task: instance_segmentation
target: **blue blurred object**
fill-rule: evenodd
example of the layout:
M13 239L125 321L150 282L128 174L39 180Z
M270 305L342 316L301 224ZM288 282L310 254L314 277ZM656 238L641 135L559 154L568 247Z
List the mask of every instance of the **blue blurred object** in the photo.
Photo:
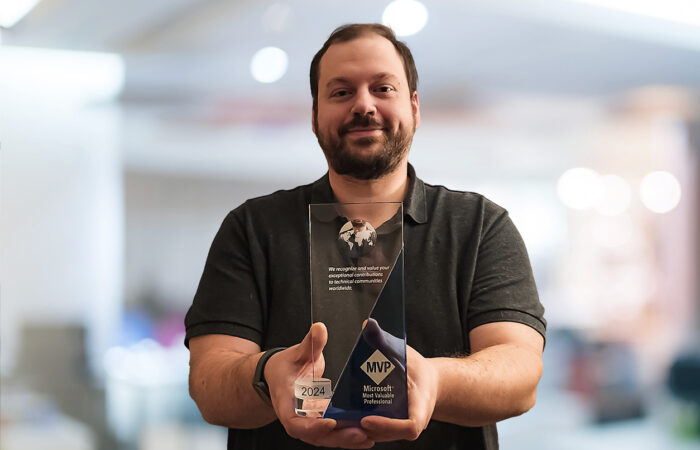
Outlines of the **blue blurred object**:
M153 321L148 314L140 310L126 310L123 315L121 324L116 339L116 345L126 347L133 345L145 339L153 339L155 335L155 327Z

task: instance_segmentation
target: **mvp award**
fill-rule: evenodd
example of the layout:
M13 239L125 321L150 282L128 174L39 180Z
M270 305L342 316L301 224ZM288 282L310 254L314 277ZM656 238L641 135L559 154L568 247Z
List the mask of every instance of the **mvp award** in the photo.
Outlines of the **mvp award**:
M403 419L408 418L406 369L405 318L404 309L403 210L401 202L309 204L311 304L311 323L324 322L328 332L328 340L321 356L295 384L295 412L302 416L331 418L349 424L358 422L368 414Z

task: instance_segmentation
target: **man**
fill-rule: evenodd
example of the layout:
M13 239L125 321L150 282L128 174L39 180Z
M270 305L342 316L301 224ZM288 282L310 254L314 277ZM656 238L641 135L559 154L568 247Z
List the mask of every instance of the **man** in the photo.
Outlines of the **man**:
M477 194L458 192L422 183L407 160L414 132L420 124L417 76L410 50L386 27L375 24L354 24L336 29L312 61L310 77L313 102L313 130L329 164L328 174L315 183L248 201L227 215L213 243L193 305L186 318L187 343L191 352L190 392L207 422L229 427L229 448L309 448L313 446L356 448L497 449L496 422L522 413L534 406L536 387L541 375L545 324L524 245L505 211ZM292 405L294 378L312 363L311 353L319 354L327 339L326 327L318 323L307 329L310 314L307 204L333 202L404 201L404 221L409 419L399 420L375 416L364 417L359 427L337 428L335 421L295 416Z

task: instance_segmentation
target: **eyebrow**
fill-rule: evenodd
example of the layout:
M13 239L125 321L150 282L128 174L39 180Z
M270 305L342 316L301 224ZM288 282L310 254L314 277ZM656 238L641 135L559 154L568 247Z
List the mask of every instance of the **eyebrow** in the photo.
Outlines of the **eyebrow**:
M380 80L390 79L400 85L400 79L394 75L386 72L382 72L377 74L372 77L372 82ZM327 82L326 88L335 83L339 83L341 84L346 83L350 83L351 81L350 79L343 77L335 77Z

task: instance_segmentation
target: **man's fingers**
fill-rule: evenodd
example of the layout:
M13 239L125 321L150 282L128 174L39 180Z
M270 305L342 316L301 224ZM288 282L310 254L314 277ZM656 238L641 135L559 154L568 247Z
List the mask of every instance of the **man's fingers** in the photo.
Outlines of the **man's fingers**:
M298 348L298 358L301 360L306 360L313 359L315 362L321 356L323 348L325 347L328 337L328 333L324 324L320 322L316 322L311 326L309 331L300 344Z
M367 416L362 419L361 424L362 429L366 432L369 438L378 442L401 440L416 440L423 430L418 426L416 422L410 419L392 419L380 416Z
M363 430L356 428L347 428L336 430L336 421L331 419L315 419L303 417L292 417L284 425L287 432L290 436L299 439L316 446L352 448L369 448L374 445L374 441L368 439L367 435Z
M313 359L314 361L318 360L321 356L324 348L328 340L328 332L326 327L322 322L317 322L311 325L310 333L312 337L312 341Z
M378 341L382 338L382 332L381 328L376 320L372 318L369 318L364 321L362 326L363 332L368 339L372 339L374 343Z
M292 416L282 422L287 432L291 437L307 441L317 439L331 432L336 427L336 422L331 419L318 419L296 416Z
M326 447L360 448L370 448L374 445L374 441L368 438L367 434L362 430L358 428L344 428L333 431L311 443L315 445Z

